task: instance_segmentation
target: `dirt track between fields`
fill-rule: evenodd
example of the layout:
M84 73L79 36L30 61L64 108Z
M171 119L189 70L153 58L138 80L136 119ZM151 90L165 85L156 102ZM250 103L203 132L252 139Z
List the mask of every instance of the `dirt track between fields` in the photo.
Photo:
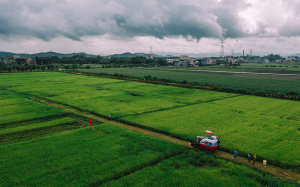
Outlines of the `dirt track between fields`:
M31 98L35 100L46 104L64 109L87 117L91 119L95 119L107 124L109 124L121 127L135 131L143 134L172 142L189 148L196 149L189 145L189 142L171 137L166 135L147 130L118 122L97 116L92 114L88 114L80 111L57 104L49 102L45 100L39 99L33 97ZM258 162L255 163L255 166L252 165L252 162L250 163L249 164L247 158L241 157L237 157L236 161L233 158L233 154L218 150L217 150L212 153L212 154L219 157L227 159L234 162L241 163L245 163L249 165L249 167L253 167L274 175L275 176L281 178L285 180L292 180L298 182L299 185L300 183L300 173L290 170L284 169L277 167L269 165L265 167L262 163Z

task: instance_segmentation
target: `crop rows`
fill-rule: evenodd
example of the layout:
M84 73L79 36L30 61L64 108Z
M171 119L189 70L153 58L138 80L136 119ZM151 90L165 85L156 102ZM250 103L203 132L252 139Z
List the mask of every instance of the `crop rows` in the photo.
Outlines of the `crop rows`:
M128 76L135 77L142 79L146 76L156 77L160 79L164 78L165 79L174 80L179 82L184 81L191 83L197 82L201 85L206 85L206 84L217 87L224 87L236 89L244 89L256 91L261 90L270 91L276 93L286 94L291 92L295 92L300 93L300 82L297 80L292 80L272 79L252 77L240 77L233 74L215 73L184 71L178 71L162 69L161 70L157 69L153 70L149 69L143 69L121 68L98 68L96 69L79 70L80 72L93 73L105 73L113 75L116 74L120 74Z
M102 124L102 125L96 128L105 131L111 131L111 134L105 135L92 131L90 127L70 131L66 131L50 136L46 136L27 141L14 143L13 148L14 151L7 151L12 148L10 144L0 146L0 151L7 154L0 154L0 160L1 167L0 176L1 174L0 183L4 186L23 186L21 185L32 186L49 185L50 180L53 186L100 184L121 176L125 173L131 172L143 167L177 154L186 149L181 146L131 132L123 129ZM19 158L22 154L22 159Z
M300 134L299 127L300 129L299 121L281 118L271 113L242 109L243 104L238 107L221 105L217 102L225 102L225 100L184 107L179 109L174 109L158 112L134 116L125 117L120 120L136 124L150 128L159 130L165 133L170 133L174 136L187 140L198 135L203 135L205 130L210 130L216 133L216 135L221 137L221 147L231 152L235 149L240 149L240 155L246 156L248 153L257 154L259 160L267 159L269 163L282 166L292 166L296 167L300 165L300 156L297 154L298 150L298 138ZM242 101L244 97L238 97L229 99ZM289 116L297 116L297 112ZM266 101L263 105L269 105Z
M22 74L17 74L24 84L15 86L12 81L14 91L27 93L46 98L50 100L71 106L104 116L112 115L113 119L118 119L130 124L134 124L165 133L187 140L198 135L202 135L205 130L213 130L218 136L222 137L222 145L223 149L231 151L237 148L243 156L250 152L255 153L259 156L259 159L267 159L269 162L278 166L295 167L300 166L300 156L295 156L291 157L289 153L294 153L297 149L297 136L299 136L299 115L300 111L299 102L258 97L199 90L148 84L119 80L58 73L34 73L22 78ZM282 134L289 134L290 139L285 138ZM8 82L13 79L6 74ZM53 84L60 81L59 85ZM5 120L10 120L8 115ZM36 81L36 77L39 77L39 81ZM71 85L67 82L75 82ZM30 85L33 89L28 89Z
M0 141L2 144L7 143L9 143L26 139L30 139L45 135L54 133L55 132L60 132L66 130L75 129L80 127L80 126L77 121L77 119L67 117L65 118L60 118L49 121L31 124L24 126L20 126L12 128L7 128L3 130L0 130Z
M256 171L249 169L247 166L237 165L209 156L202 152L197 152L188 150L183 153L162 161L154 166L148 167L120 179L109 182L103 185L104 187L113 186L155 186L207 186L209 183L209 186L266 186L292 186L292 184L285 184L275 180L270 176L266 176Z
M12 87L13 90L30 94L49 99L50 100L87 110L94 113L102 114L106 116L111 115L114 117L119 117L144 113L176 107L188 105L212 100L225 98L235 96L232 94L213 92L207 93L207 91L190 89L144 84L135 82L107 79L101 79L94 77L89 77L69 75L60 73L56 73L56 76L49 76L36 82L36 74L30 74L25 78L18 74L19 78L24 82L24 84ZM8 75L7 79L8 83L11 79ZM68 84L71 79L74 84ZM32 76L32 79L28 79L28 76ZM59 80L60 84L54 84ZM30 86L34 83L35 87ZM39 73L45 75L45 73Z
M45 110L33 111L34 106L41 109L46 105L21 97L27 94L40 97L101 115L112 114L115 119L123 120L169 133L184 139L197 135L209 128L222 138L221 144L230 149L237 144L243 154L242 141L234 145L226 143L228 138L226 133L229 132L240 141L241 136L247 137L247 133L241 133L243 129L253 131L254 127L250 126L246 129L246 123L239 126L231 125L242 120L252 121L257 117L261 117L263 122L266 118L273 122L280 119L289 122L290 129L286 132L294 136L298 135L291 131L297 124L297 104L291 101L287 104L292 107L284 110L292 109L294 113L286 112L284 116L278 115L278 111L269 111L273 104L277 107L286 105L285 101L279 100L260 100L266 107L256 111L257 103L248 106L247 103L252 102L251 97L238 95L157 85L152 85L128 81L90 77L57 73L22 73L18 74L0 74L1 80L10 85L10 91L0 91L0 101L7 110L0 108L4 114L2 120L7 122L0 124L0 134L1 138L0 153L0 185L5 186L103 186L181 186L204 185L210 184L228 186L290 186L294 185L275 180L271 176L263 177L262 173L252 170L245 166L235 164L209 156L202 152L195 152L179 145L140 134L121 128L93 121L95 129L109 134L101 134L92 130L88 123L89 119L73 115L58 108L47 106ZM284 129L284 125L266 127L274 133L278 133L276 127ZM297 164L291 157L287 158L287 165ZM224 123L211 124L220 118L224 118ZM269 156L266 152L262 151L260 156ZM287 150L282 149L282 155L286 154ZM4 84L0 81L0 87L5 88ZM268 140L273 141L272 136L268 136ZM254 136L260 136L265 135L262 133ZM277 156L274 161L279 161ZM236 120L230 118L236 116ZM275 138L281 137L277 134Z

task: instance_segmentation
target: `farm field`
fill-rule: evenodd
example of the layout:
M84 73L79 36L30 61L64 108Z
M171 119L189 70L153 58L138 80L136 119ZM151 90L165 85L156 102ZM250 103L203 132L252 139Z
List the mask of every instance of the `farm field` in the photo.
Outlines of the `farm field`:
M125 117L121 119L130 123L138 124L170 133L183 139L187 140L200 134L205 134L204 131L208 129L217 133L216 135L221 137L220 139L222 148L232 152L236 149L239 149L240 155L246 156L249 153L256 154L259 160L267 159L268 163L283 166L290 166L299 167L300 163L299 150L298 145L300 133L299 114L299 105L291 105L291 110L295 109L295 113L287 115L278 113L273 111L269 112L265 109L257 109L252 110L246 106L249 101L248 95L234 98L189 106L141 115ZM271 107L273 101L266 100L263 104L266 108ZM274 107L283 103L278 103L274 103ZM231 101L240 103L234 103L231 105Z
M235 74L229 73L208 72L190 71L195 69L190 68L174 70L165 68L151 69L124 68L123 68L98 68L94 69L83 69L77 70L84 73L102 73L113 74L121 74L134 77L143 78L148 75L154 77L168 79L178 81L183 81L185 80L190 83L197 82L202 85L208 84L209 85L221 87L228 87L238 89L246 89L255 91L262 90L269 91L277 93L285 94L291 92L295 92L300 93L300 75L297 79L294 75L293 80L285 79L280 79L279 75L275 77L277 78L272 78L252 76L241 75L241 76Z
M31 140L12 143L0 146L0 151L4 153L0 155L1 173L0 181L2 186L82 186L89 185L96 186L100 185L111 186L126 186L131 185L140 186L159 185L170 186L176 183L181 184L180 186L189 186L192 184L200 184L205 185L209 182L213 181L216 185L224 183L245 186L251 185L260 186L270 185L275 186L296 186L292 183L285 183L270 176L264 177L262 173L249 168L244 165L239 165L215 158L202 152L195 152L181 146L161 140L143 135L121 128L105 124L102 124L96 128L102 131L110 131L110 134L100 134L93 131L88 127L69 131L58 132L52 135L36 138ZM202 180L204 175L206 180Z
M38 118L42 118L40 119L54 117L67 115L69 112L56 108L50 107L46 105L32 101L26 98L24 98L20 96L19 95L9 91L0 91L0 129L14 123L28 121Z
M156 68L159 69L180 70L199 70L214 71L235 72L245 72L264 73L285 74L299 74L300 72L300 68L299 63L285 63L287 64L265 63L261 64L257 63L241 63L240 66L232 67L225 67L225 65L202 66L200 67L188 67L168 66ZM94 68L100 68L95 66Z
M114 117L118 117L132 115L188 105L196 103L205 102L218 99L217 100L230 97L234 97L236 95L216 92L211 92L207 95L207 91L200 90L179 88L168 86L146 84L142 84L137 82L109 79L104 79L100 78L66 74L62 73L55 73L51 74L45 73L35 73L33 74L5 74L1 77L6 83L11 85L11 89L18 92L26 93L55 101L61 103L69 105L107 116L111 114ZM5 86L0 83L0 86L4 87ZM12 80L13 75L16 79ZM22 79L22 83L18 81Z
M5 144L13 142L20 141L50 134L65 130L69 130L76 129L82 127L81 121L83 120L68 111L53 107L40 103L30 100L27 96L10 91L6 91L0 90L0 144Z
M187 140L208 129L217 132L219 136L224 137L222 143L223 148L231 151L236 148L241 149L241 153L246 154L254 150L261 158L268 159L272 164L283 166L298 167L300 164L300 156L294 156L291 158L289 154L297 149L288 149L298 145L299 125L299 102L258 97L182 88L167 86L147 84L121 80L109 79L87 76L66 74L62 73L28 73L26 74L4 74L2 78L6 83L11 84L11 89L18 92L25 93L44 98L71 106L104 116L112 115L113 118L122 120L128 123L136 124L166 133L170 133L177 137ZM289 133L294 138L290 139L288 145L284 138L283 134ZM6 117L4 121L8 121L12 118ZM235 140L229 139L235 134ZM267 141L271 145L261 144ZM269 128L259 128L259 132L256 131L260 126ZM250 140L255 142L248 146ZM240 128L245 128L243 130L236 132ZM277 147L275 146L282 146L282 150ZM11 78L16 75L16 79ZM249 137L245 138L248 133ZM262 136L267 138L261 139Z
M134 82L112 79L60 73L14 73L10 74L0 74L1 81L0 105L8 107L8 110L2 110L10 116L14 114L20 111L15 105L24 105L25 113L30 113L33 105L37 103L37 108L46 105L30 100L30 96L44 98L50 101L60 103L103 116L112 115L114 119L125 121L133 123L159 131L168 133L186 140L197 135L203 135L205 130L212 130L216 135L221 137L221 145L225 150L240 149L241 156L248 153L257 154L259 159L267 159L269 163L296 169L299 165L300 158L297 153L299 132L299 102L216 92ZM99 125L95 128L105 131L109 131L112 133L103 135L111 143L102 142L90 133L91 128L81 128L85 125L77 125L77 129L61 130L43 137L37 136L40 132L36 129L44 130L50 127L65 127L64 123L80 123L79 119L60 109L46 106L50 108L44 111L58 110L58 115L45 116L48 112L36 112L40 115L30 120L23 116L16 121L0 125L0 133L5 134L9 137L5 139L1 149L5 150L14 145L18 146L16 151L22 148L30 150L28 144L43 142L40 149L44 150L52 142L63 143L56 146L62 148L83 145L79 150L85 150L91 154L88 150L95 146L99 149L109 149L105 146L114 146L114 142L120 147L120 141L125 144L128 139L128 145L134 145L131 151L139 150L143 151L153 150L156 156L137 166L128 165L129 169L124 166L118 174L113 168L109 177L98 178L80 179L73 184L80 185L82 180L84 184L102 184L119 177L129 174L133 171L139 170L158 160L164 160L176 155L180 155L185 149L171 143L159 142L151 138L144 142L140 141L145 137L129 131L120 130L105 124ZM74 173L78 173L78 167L91 168L98 172L97 176L102 176L101 172L80 159L75 161L76 153L72 150L65 149L74 157L69 158L74 162ZM46 173L50 173L50 179L56 181L64 168L73 168L73 163L62 167L55 165L55 171L43 169ZM23 140L17 136L21 131L26 132L30 129L35 132L33 140ZM16 185L31 184L29 178L39 178L45 174L33 176L24 176L24 181L17 181L21 177L16 177ZM76 138L90 137L94 141L90 146L87 141L78 143ZM56 183L64 185L72 183L72 178L77 178L73 174L68 183L63 180ZM146 150L142 149L145 145L139 146L141 142L149 145ZM120 136L130 137L124 141L118 140ZM194 170L196 166L192 164L188 169ZM79 156L87 158L86 152ZM14 133L19 142L14 142ZM55 160L61 157L50 155ZM4 91L8 84L10 91ZM126 165L133 158L127 158ZM24 104L20 95L24 95ZM126 149L117 149L122 153ZM224 180L230 180L226 174ZM288 134L291 139L284 139ZM72 142L64 142L65 138ZM44 161L46 166L50 161ZM51 152L59 151L54 148ZM25 104L32 102L30 106ZM29 156L29 160L35 158ZM32 168L37 167L34 163ZM156 180L163 180L161 177ZM14 185L8 182L9 186ZM55 121L57 117L60 121ZM61 135L68 138L59 137ZM125 146L128 150L130 146ZM122 182L117 184L122 186Z
M291 185L275 182L267 177L262 179L261 175L251 170L246 166L239 165L239 166L226 161L214 158L206 155L202 152L198 152L187 150L183 154L177 155L168 159L164 160L156 165L151 167L146 167L141 170L117 180L109 182L103 185L104 187L115 186L187 186L193 186L197 185L206 186L278 186Z

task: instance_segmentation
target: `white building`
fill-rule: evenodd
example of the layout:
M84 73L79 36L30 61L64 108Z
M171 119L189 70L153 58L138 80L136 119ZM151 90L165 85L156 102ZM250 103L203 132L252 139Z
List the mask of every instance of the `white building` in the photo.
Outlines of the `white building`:
M151 54L145 54L147 55L146 58L147 59L153 59L153 55Z
M180 55L180 60L189 60L189 56L187 55Z
M270 63L270 61L266 58L265 57L263 63Z

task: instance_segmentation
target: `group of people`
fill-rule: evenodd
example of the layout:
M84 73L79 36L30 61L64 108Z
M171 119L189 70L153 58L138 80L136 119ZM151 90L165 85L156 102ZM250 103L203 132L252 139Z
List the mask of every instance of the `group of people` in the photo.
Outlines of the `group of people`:
M235 148L234 155L234 159L236 159L238 154L238 150L236 149ZM248 162L250 163L252 155L251 154L250 152L248 155ZM253 165L255 165L256 159L256 154L254 154L253 159Z
M256 154L254 154L253 159L253 165L255 165L256 159ZM249 164L251 160L251 156L252 156L250 152L248 155L248 160Z

